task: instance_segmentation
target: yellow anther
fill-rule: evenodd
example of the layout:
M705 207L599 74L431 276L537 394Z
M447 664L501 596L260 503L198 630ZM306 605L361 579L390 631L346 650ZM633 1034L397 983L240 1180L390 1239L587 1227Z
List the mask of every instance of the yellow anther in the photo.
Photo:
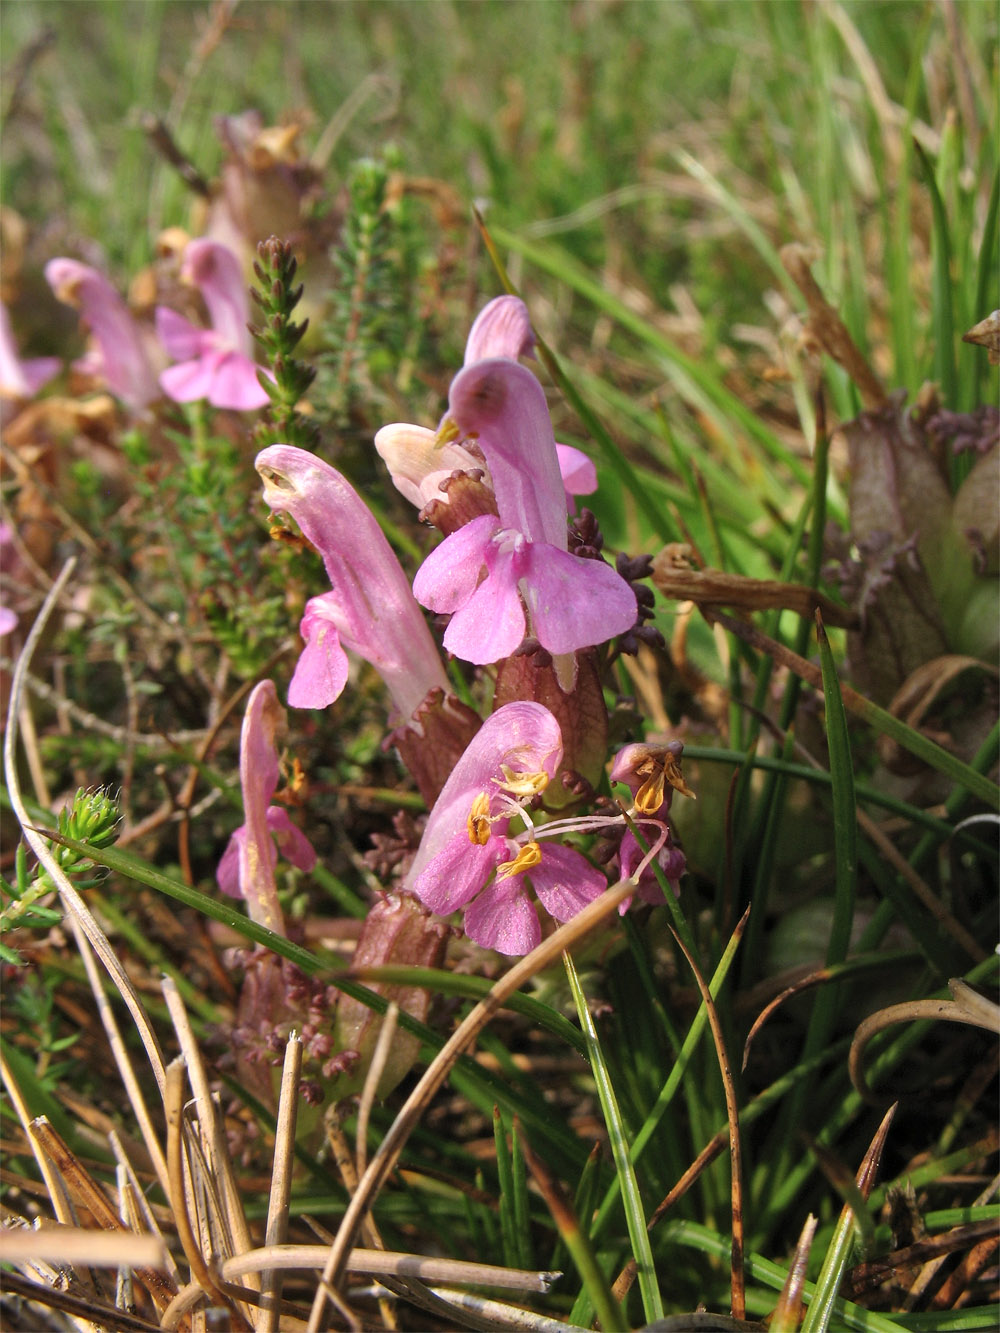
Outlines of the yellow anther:
M460 438L462 433L456 421L450 417L446 417L442 422L434 438L434 448L441 448Z
M500 880L523 873L538 865L542 858L541 848L537 842L531 841L523 846L513 860L502 863L497 867L496 878Z
M665 775L662 766L655 765L653 772L645 779L637 791L634 800L634 807L637 812L643 815L655 815L664 802Z
M548 774L543 771L531 772L524 772L512 770L506 764L501 764L502 779L493 779L501 789L518 798L524 798L533 796L545 790L550 780Z
M489 801L486 793L480 793L474 798L467 821L468 836L471 843L484 846L488 841L490 836L490 826Z

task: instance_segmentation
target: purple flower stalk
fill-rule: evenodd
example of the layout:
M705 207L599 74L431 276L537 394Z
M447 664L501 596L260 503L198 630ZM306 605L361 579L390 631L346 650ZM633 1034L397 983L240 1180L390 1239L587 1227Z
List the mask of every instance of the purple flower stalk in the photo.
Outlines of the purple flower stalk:
M177 403L206 400L218 409L251 410L265 406L271 399L259 381L257 368L252 355L252 339L247 327L250 303L238 259L227 247L205 238L188 243L181 268L181 278L199 288L213 326L208 330L198 328L171 308L156 307L156 331L168 354L176 363L159 376L162 390Z
M142 410L160 395L153 366L146 350L144 336L125 303L103 275L90 266L68 258L55 258L45 266L45 276L58 299L79 309L83 321L97 342L97 356L85 358L83 365L88 372L98 374L116 396L135 410Z
M278 899L274 873L279 850L290 863L308 872L316 865L316 853L303 833L293 824L284 808L270 803L278 786L280 774L276 736L285 719L272 681L266 679L256 686L249 697L241 733L240 776L246 822L234 831L217 868L216 880L223 893L245 899L251 919L278 933L284 934L283 918Z
M306 645L295 671L289 696L291 706L325 707L339 695L347 679L346 647L372 664L382 677L403 720L410 721L433 689L448 694L448 684L438 651L405 575L383 532L363 500L336 470L304 449L278 444L261 451L254 463L264 483L265 499L271 509L290 513L309 542L320 552L333 590L310 600L300 626Z
M451 430L474 438L487 461L494 488L499 516L482 515L445 539L423 563L414 581L414 596L432 611L453 615L444 637L445 648L472 663L485 664L512 655L527 634L533 634L544 648L557 656L603 642L630 629L638 616L634 591L615 571L599 560L583 560L568 553L565 496L544 392L532 373L509 359L495 358L467 366L452 383L449 400ZM448 423L441 434L448 439Z
M452 772L432 810L406 884L433 912L445 915L463 907L465 933L478 944L512 956L529 952L541 939L540 923L524 883L526 874L543 908L558 921L569 920L606 888L606 879L578 851L558 845L541 845L523 804L546 787L560 766L563 750L558 722L544 706L529 701L506 704L485 721ZM512 819L519 816L528 826L528 833L515 838L508 830Z

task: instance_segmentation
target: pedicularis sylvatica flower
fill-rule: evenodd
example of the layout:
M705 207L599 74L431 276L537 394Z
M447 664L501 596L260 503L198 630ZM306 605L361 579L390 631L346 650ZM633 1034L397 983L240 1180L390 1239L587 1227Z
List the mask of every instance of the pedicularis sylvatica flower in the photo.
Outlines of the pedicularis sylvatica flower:
M507 704L487 719L464 753L435 804L406 882L424 904L443 916L463 908L465 933L477 943L509 955L529 952L541 939L540 923L527 891L526 876L543 908L558 921L567 921L606 888L607 880L577 850L538 840L525 804L545 791L561 762L563 751L559 726L552 714L540 704L529 701ZM513 837L512 822L524 822L526 833Z
M160 385L167 396L178 402L206 400L215 407L237 410L253 410L270 402L270 396L259 381L252 355L252 338L248 328L249 300L238 258L226 246L204 238L188 243L181 266L181 279L199 290L209 314L211 329L201 329L167 306L156 308L156 330L167 352L176 363L160 375Z
M474 439L486 462L496 498L497 516L482 515L449 536L425 561L413 582L416 598L431 610L452 614L443 645L455 655L477 664L493 663L514 654L528 634L556 658L605 641L632 628L638 615L635 595L628 583L602 561L585 561L569 554L565 492L544 392L530 371L507 358L495 358L466 366L452 383L443 437L462 435Z
M124 300L101 273L90 266L69 258L55 258L45 266L45 277L59 300L80 310L82 321L97 344L83 361L76 363L79 369L104 381L113 394L129 407L139 412L160 396L150 341L130 312Z

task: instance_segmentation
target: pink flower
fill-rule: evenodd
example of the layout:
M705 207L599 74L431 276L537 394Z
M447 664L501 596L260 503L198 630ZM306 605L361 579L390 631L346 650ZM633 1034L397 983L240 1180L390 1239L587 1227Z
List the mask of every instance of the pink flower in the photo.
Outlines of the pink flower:
M260 382L252 353L252 340L247 327L249 312L247 292L238 259L227 247L205 238L188 243L181 269L182 278L200 288L213 327L209 330L200 329L178 313L164 306L156 309L156 330L169 356L177 362L160 375L161 389L177 403L204 400L221 409L251 410L263 407L271 400Z
M274 873L279 849L286 859L305 872L314 869L317 855L305 835L293 824L284 808L270 804L279 783L280 774L276 736L285 719L272 681L266 679L256 686L249 697L241 733L240 774L245 823L235 830L217 868L216 880L223 893L245 899L251 919L277 933L284 933L283 918L278 899Z
M25 360L20 359L14 339L7 307L0 302L0 398L29 399L49 380L61 370L61 360L56 357L32 358Z
M565 496L544 391L530 372L508 359L492 359L468 366L454 379L449 397L450 419L463 435L474 437L487 462L493 482L499 516L482 515L450 535L426 559L414 581L414 596L433 611L454 615L443 640L449 651L479 665L496 661L514 652L527 632L535 636L544 648L558 655L603 642L630 629L638 616L635 595L625 580L601 560L583 560L568 553Z
M160 395L156 375L145 345L145 337L122 299L106 279L95 269L72 259L55 258L45 266L45 276L59 300L80 309L82 319L97 342L97 354L84 360L86 370L103 378L113 393L133 409L142 410Z
M526 887L526 875L540 904L557 920L566 922L606 888L606 879L578 852L568 847L540 842L522 805L548 785L562 761L562 743L558 724L547 708L532 702L514 702L501 708L485 721L452 772L432 810L406 884L432 910L444 916L463 907L466 934L475 942L508 955L528 953L541 938L540 923ZM508 827L515 816L528 823L528 833L512 837Z
M346 648L370 662L383 678L404 721L413 717L432 690L450 692L440 656L406 576L382 531L364 501L335 469L310 453L293 446L275 445L261 451L254 463L264 483L265 499L272 510L288 512L322 557L333 590L309 601L299 630L307 643L297 665L288 700L295 707L325 707L341 693L347 678Z

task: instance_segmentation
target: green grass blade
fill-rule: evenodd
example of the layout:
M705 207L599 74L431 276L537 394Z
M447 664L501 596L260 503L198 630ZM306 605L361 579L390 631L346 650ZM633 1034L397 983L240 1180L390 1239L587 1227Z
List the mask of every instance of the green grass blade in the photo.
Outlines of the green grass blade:
M853 1211L845 1206L838 1221L831 1244L828 1248L801 1327L801 1333L826 1333L834 1314L837 1292L855 1243L856 1225Z
M830 964L843 962L849 946L854 909L858 861L856 795L846 712L829 641L818 614L817 625L826 712L826 726L832 787L835 866L835 908L833 925L826 960Z
M957 408L958 381L955 353L954 297L951 273L951 244L949 223L933 167L921 145L914 139L914 148L930 197L932 212L932 312L934 347L934 373L940 387L944 406L953 410Z
M488 978L435 969L387 965L367 968L356 973L363 981L392 985L425 987L436 994L460 996L478 1001L483 999L491 991L492 983ZM503 1007L526 1017L538 1028L548 1031L565 1042L581 1055L586 1055L586 1045L581 1033L563 1014L535 997L517 992L508 999Z
M520 1260L520 1246L514 1204L515 1190L511 1154L507 1139L507 1132L499 1107L494 1106L493 1111L494 1140L499 1186L499 1209L503 1263L509 1267L522 1267Z
M663 1310L641 1196L614 1089L589 1008L572 960L568 954L563 954L566 972L588 1048L588 1053L614 1158L619 1186L621 1190L646 1323L663 1316Z
M667 338L602 286L564 253L537 245L503 228L490 225L494 240L520 254L535 266L566 284L612 318L667 362L677 374L676 385L689 399L693 396L701 406L706 406L724 432L732 429L729 423L734 422L758 445L766 457L787 467L796 481L803 485L808 483L807 471L801 461L793 457L768 428L721 380L708 366L682 352ZM780 499L781 489L775 481L775 491Z

